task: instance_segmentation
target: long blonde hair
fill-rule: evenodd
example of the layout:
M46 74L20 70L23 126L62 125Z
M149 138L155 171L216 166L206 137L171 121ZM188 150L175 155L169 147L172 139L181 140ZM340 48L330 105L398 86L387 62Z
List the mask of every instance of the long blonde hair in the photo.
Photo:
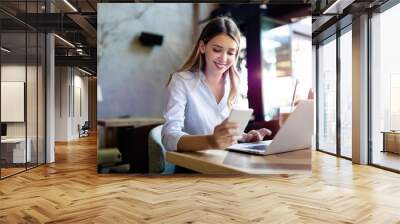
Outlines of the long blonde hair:
M205 26L200 35L191 53L186 61L176 72L189 71L196 73L198 73L205 70L205 55L200 52L200 41L203 41L205 45L209 41L216 36L220 34L225 34L232 38L236 42L238 46L235 57L235 63L237 60L239 55L240 45L240 30L232 19L228 17L218 17L213 19ZM231 109L235 102L236 98L238 94L239 78L239 74L236 68L236 63L235 64L230 67L228 71L229 73L231 87L228 98L228 105ZM172 78L172 74L171 74L167 84L168 85Z

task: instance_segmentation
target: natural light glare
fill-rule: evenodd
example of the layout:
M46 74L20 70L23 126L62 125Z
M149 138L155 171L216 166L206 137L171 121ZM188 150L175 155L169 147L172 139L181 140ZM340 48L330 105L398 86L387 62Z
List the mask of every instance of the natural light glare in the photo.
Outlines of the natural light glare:
M318 124L319 130L319 137L318 141L319 145L319 149L332 153L336 153L336 41L335 39L327 43L320 46L318 50L319 60L317 63L319 64L319 68L318 72L319 76L318 80L319 84L318 85L320 90L318 99L319 109L318 111L319 115L319 120Z
M341 137L341 155L350 158L352 157L352 30L342 34L340 38L340 107Z
M294 23L264 30L263 29L261 34L262 52L262 94L264 114L265 120L277 119L280 112L285 111L289 108L298 100L303 99L307 99L309 93L312 87L312 70L311 59L312 55L311 32L311 21L309 16L298 20ZM304 25L309 21L308 26Z
M400 33L396 28L400 19L400 3L381 13L374 14L371 19L372 47L371 51L374 52L371 56L372 76L371 84L372 92L371 96L372 100L372 109L371 113L372 121L371 125L373 154L372 159L373 164L376 164L391 168L397 168L383 162L387 153L381 151L385 148L384 141L384 132L400 131L400 68L398 58L399 58L400 46L397 41L400 39Z

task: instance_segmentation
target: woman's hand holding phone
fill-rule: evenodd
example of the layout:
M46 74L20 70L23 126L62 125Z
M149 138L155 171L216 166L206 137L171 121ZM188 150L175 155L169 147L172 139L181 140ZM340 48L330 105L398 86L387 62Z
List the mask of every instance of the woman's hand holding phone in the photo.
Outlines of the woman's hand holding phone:
M265 128L262 128L258 130L252 130L247 133L243 133L243 129L244 130L253 111L254 110L232 110L230 116L226 119L219 125L215 126L213 134L209 136L210 138L210 144L212 148L219 149L223 149L227 148L232 145L237 143L238 139L242 142L253 142L262 141L265 136L271 135L271 131Z
M211 135L210 136L212 148L220 149L224 149L236 143L237 140L239 135L240 135L239 130L239 125L235 122L230 122L226 119L220 124L216 126L215 126L213 134Z

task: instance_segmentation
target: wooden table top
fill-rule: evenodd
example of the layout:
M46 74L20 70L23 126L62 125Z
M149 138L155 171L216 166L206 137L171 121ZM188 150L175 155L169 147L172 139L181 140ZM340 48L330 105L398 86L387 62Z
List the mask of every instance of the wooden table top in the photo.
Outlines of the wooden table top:
M264 174L286 174L311 173L311 149L306 149L283 153L264 156L254 155L224 150L219 150L211 149L194 152L166 152L166 159L173 164L187 168L205 174Z
M111 118L99 119L98 122L99 125L107 127L122 127L133 126L138 127L143 126L156 124L160 123L160 124L164 122L164 118L144 117L130 117L126 118Z
M386 133L391 134L400 134L400 131L398 130L392 130L388 131L381 131L381 133L385 133L386 135Z

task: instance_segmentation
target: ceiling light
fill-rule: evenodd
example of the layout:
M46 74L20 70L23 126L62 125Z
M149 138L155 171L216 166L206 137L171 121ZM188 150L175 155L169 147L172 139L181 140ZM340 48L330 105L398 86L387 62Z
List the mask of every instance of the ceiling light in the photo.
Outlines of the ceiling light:
M91 76L92 74L87 71L82 69L78 67L78 71L79 70L84 73Z
M4 47L1 47L1 51L3 51L7 53L10 53L12 51Z
M101 86L98 84L97 85L97 100L98 102L102 102L103 101L102 92Z
M78 12L78 10L69 2L67 1L69 0L64 0L64 1L74 12Z
M325 10L324 11L322 14L342 14L344 9L354 2L356 0L337 0Z
M341 0L337 0L325 10L324 11L322 14L326 14L331 13L332 9L335 9L333 8L337 7L337 5L340 1Z
M65 39L60 36L56 34L53 35L71 47L75 48L75 45L74 45Z

